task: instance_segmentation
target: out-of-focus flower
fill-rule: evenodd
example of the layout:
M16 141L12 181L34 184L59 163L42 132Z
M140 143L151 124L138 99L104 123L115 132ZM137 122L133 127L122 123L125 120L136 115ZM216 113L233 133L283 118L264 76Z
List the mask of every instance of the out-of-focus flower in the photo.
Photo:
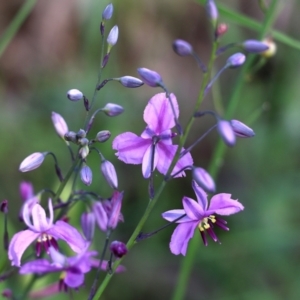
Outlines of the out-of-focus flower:
M266 58L269 58L275 55L277 50L277 48L276 44L273 40L272 38L267 38L262 41L262 42L266 44L268 46L268 50L264 51L261 55Z
M212 22L213 28L216 28L218 17L218 10L216 5L214 1L212 0L207 0L206 3L206 9L207 15L211 22Z
M113 254L118 258L120 258L127 254L127 250L128 251L126 246L123 242L117 241L113 241L110 246L110 249Z
M239 67L244 64L245 60L246 60L246 56L244 54L240 53L235 53L228 58L226 62L226 66L230 68L235 68Z
M187 56L192 54L193 53L193 49L191 45L187 42L183 40L179 39L178 39L173 42L173 49L175 53L181 56Z
M76 89L72 89L68 91L67 94L68 99L72 101L76 101L75 102L83 99L84 95L83 94L80 90Z
M107 38L108 48L107 53L109 53L112 47L117 43L119 32L118 26L116 24L110 31Z
M226 145L231 147L235 145L236 139L235 133L230 122L226 120L219 120L217 124L217 129L221 137L225 143Z

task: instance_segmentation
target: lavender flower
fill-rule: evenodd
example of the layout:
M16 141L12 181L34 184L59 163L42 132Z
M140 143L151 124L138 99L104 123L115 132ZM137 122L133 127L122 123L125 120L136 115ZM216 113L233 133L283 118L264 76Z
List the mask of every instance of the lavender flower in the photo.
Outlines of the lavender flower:
M207 192L212 193L214 193L216 188L215 187L215 183L213 179L209 173L204 169L199 167L193 167L192 170L192 174L193 178L197 184Z
M62 221L58 221L53 225L53 221L54 216L53 212L53 208L51 199L49 199L48 204L50 219L47 218L45 210L37 203L35 203L30 212L28 205L24 205L23 215L23 219L28 228L28 229L19 232L14 235L10 243L8 253L9 259L12 261L12 265L20 266L21 262L21 257L26 249L33 241L37 239L36 249L36 253L39 257L41 251L42 245L48 253L48 251L50 246L57 248L57 244L56 239L61 239L68 243L74 252L80 253L86 245L86 242L75 228L68 224ZM30 215L32 218L32 224L30 220Z
M23 201L23 203L20 210L19 217L20 221L23 221L23 214L25 205L26 205L29 212L30 213L33 207L36 203L39 203L39 197L37 197L34 193L33 187L31 183L23 181L23 182L20 183L20 188L19 186L20 192L20 194Z
M227 59L226 63L226 67L232 68L236 68L239 67L244 64L245 60L246 60L246 56L243 54L238 52L232 55Z
M111 19L113 12L113 4L111 3L109 4L108 4L105 8L102 13L102 18L103 20L107 20Z
M177 255L179 254L186 255L189 240L193 237L195 229L198 228L204 243L207 247L207 241L205 231L207 232L212 239L216 242L219 240L213 230L213 225L216 225L225 230L229 230L230 229L226 226L227 222L213 215L213 214L224 215L230 215L238 212L244 209L243 205L236 200L230 199L231 195L224 193L214 195L211 199L209 207L206 193L193 181L192 185L197 198L197 202L190 198L186 197L182 199L184 209L177 209L168 211L163 213L162 217L168 221L172 222L182 216L183 217L175 222L180 224L175 229L172 235L170 245L170 249L173 254Z
M217 23L218 17L218 10L216 5L214 1L212 0L207 0L206 3L206 10L208 17L211 21L213 25L214 29L215 28Z
M35 169L39 167L43 162L47 154L47 152L42 152L44 153L39 152L35 152L24 159L21 163L19 167L19 171L23 172L27 172Z
M237 120L231 120L230 123L234 132L235 135L242 138L247 138L255 136L255 134L253 130L249 127L243 123Z
M138 71L138 72L144 82L145 83L151 87L157 87L161 86L162 82L162 78L160 74L156 72L146 68L140 68L136 70Z
M118 78L118 79L123 86L130 88L136 88L141 86L145 83L139 79L135 77L131 76L125 76Z
M89 212L87 213L83 213L81 216L81 225L84 235L88 241L91 241L93 239L95 226L95 215L93 212Z
M113 142L113 149L118 151L116 154L118 158L128 164L142 164L142 171L144 178L149 178L156 167L161 174L166 174L176 152L178 145L172 145L172 138L176 135L170 131L175 126L174 117L170 104L164 93L159 93L152 97L149 102L144 111L144 120L147 124L146 128L143 132L140 137L133 133L129 132L122 133L115 138ZM187 166L193 165L193 160L189 152L177 161L172 173L175 173ZM175 110L176 118L178 118L179 112L178 104L175 95L171 94L171 98ZM175 177L184 176L185 172L181 172Z

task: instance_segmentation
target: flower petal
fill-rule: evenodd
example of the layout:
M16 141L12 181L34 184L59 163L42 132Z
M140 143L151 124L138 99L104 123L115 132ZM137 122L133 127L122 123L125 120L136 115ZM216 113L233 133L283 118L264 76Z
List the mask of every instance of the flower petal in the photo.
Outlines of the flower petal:
M166 98L166 93L160 93L153 96L149 101L144 111L144 120L148 125L156 134L160 134L162 132L175 126L174 115L168 98ZM179 110L177 100L174 94L170 95L172 101L176 116L177 119L179 115Z
M38 238L40 234L34 232L30 230L26 230L19 232L14 235L9 245L8 254L9 259L12 261L12 265L19 266L20 266L21 258L23 254L26 249L32 242Z
M81 235L77 230L77 229L73 227L67 223L59 220L46 232L51 235L55 238L64 240L71 248L74 252L79 253L85 248L87 243Z
M76 288L81 286L84 282L84 274L80 272L80 270L76 268L70 268L66 273L66 277L65 275L64 281L67 286L71 288Z
M39 203L36 203L33 207L31 213L32 215L33 227L31 227L31 229L41 233L46 231L47 230L52 226L52 222L47 220L46 213L45 211ZM50 208L50 203L49 205L49 210ZM53 213L53 208L52 210L52 215ZM51 203L51 201L48 202Z
M116 154L121 161L123 161L128 164L141 164L142 162L143 157L147 149L152 142L151 139L144 139L131 132L126 132L119 135L114 139L112 144L112 148L118 151Z
M102 231L106 232L108 224L108 214L103 205L101 202L95 202L93 205L93 211L95 215L96 220L99 227Z
M174 145L168 145L164 143L160 142L156 145L156 151L158 159L157 166L158 171L163 174L165 175L167 172L173 159L176 152L176 150L178 146Z
M166 220L170 222L172 222L182 216L185 215L184 217L177 221L175 222L178 223L182 223L192 221L188 216L187 216L185 211L183 210L185 209L176 209L174 210L170 210L163 213L162 212L162 217Z
M182 201L184 209L187 215L190 219L199 221L203 218L205 213L201 206L201 205L194 200L190 198L186 197L183 197Z
M55 266L47 260L45 259L39 259L25 263L20 269L19 272L21 274L27 274L32 273L41 274L59 271L63 270L63 268Z
M92 267L97 268L98 268L100 261L101 260L91 258L90 260ZM108 261L104 260L101 263L101 268L103 271L107 271L108 267ZM126 268L124 266L120 265L116 268L115 272L118 273L126 271Z
M184 156L179 159L174 168L171 174L173 174L183 169L185 167L194 165L193 164L193 160L191 154L189 152L184 155ZM183 170L182 172L176 175L175 177L180 177L185 176L185 172ZM177 151L177 147L176 145L176 149ZM184 150L183 148L182 151Z
M202 208L204 212L207 208L208 204L207 198L207 195L204 190L200 187L199 187L197 183L193 180L192 182L192 186L196 195L198 203Z
M181 254L185 256L187 251L187 248L189 240L193 237L194 233L195 230L198 224L198 222L188 222L180 224L175 228L175 229L172 235L170 243L170 249L172 253L176 255Z
M231 194L223 193L219 194L217 194L212 197L211 200L210 204L209 209L207 213L211 214L215 213L221 215L230 215L238 212L244 209L244 207L241 203L236 200L231 199Z
M158 160L158 155L156 150L157 146L151 145L150 145L146 151L143 158L142 165L142 173L144 177L145 178L149 178L153 170L155 170ZM153 162L151 161L154 160ZM153 152L154 150L154 154Z

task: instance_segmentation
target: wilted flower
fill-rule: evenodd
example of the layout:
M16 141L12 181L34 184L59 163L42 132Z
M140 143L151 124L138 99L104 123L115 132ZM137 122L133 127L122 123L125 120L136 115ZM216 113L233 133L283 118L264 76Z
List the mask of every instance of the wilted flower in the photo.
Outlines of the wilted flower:
M19 171L23 172L27 172L35 169L39 167L43 162L48 152L42 152L44 153L39 152L35 152L24 159L21 163L19 167Z

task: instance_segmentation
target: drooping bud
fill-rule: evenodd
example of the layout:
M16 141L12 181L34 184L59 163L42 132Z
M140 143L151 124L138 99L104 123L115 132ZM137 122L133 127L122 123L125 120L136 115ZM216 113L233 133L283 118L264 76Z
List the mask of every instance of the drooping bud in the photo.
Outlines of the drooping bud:
M124 112L124 108L122 106L112 103L107 103L103 109L102 110L105 114L112 117L117 116Z
M105 159L101 161L101 171L105 179L111 188L116 189L117 189L118 185L118 180L116 172L114 167L112 163Z
M79 149L79 154L82 159L84 159L88 156L89 152L89 148L88 145L86 145L82 147Z
M219 120L217 124L217 128L220 135L226 145L231 147L235 145L236 137L230 122L226 120Z
M236 136L243 138L249 138L255 136L255 134L253 130L249 127L243 123L237 120L231 120L230 122L233 130Z
M226 66L230 68L235 68L239 67L244 64L245 60L246 60L246 56L244 54L240 53L235 53L228 58L226 62Z
M151 87L157 87L161 86L162 82L163 82L162 79L161 75L156 72L146 68L139 68L137 70L143 81L145 83Z
M67 94L68 99L72 101L77 101L82 100L84 95L83 94L82 92L77 89L72 89L68 91Z
M98 132L96 136L95 140L101 143L105 142L110 138L111 134L111 132L107 130L103 130L103 131Z
M187 56L192 54L193 53L193 49L191 45L187 42L183 40L179 39L178 39L174 41L172 47L173 45L173 48L174 52L180 56Z
M215 185L215 183L213 179L209 173L204 169L199 167L193 167L192 170L192 176L196 183L207 192L210 193L214 193L216 188Z
M127 250L128 251L126 246L123 242L117 241L113 241L110 246L110 251L116 256L114 257L120 258L127 254Z
M130 88L136 88L141 86L145 83L139 79L135 77L129 76L124 76L117 79L123 86Z
M206 12L208 17L212 23L214 29L216 28L218 17L218 10L216 5L214 1L212 0L207 0L206 3Z
M68 128L67 124L64 119L60 114L53 112L52 113L51 118L55 129L57 133L60 137L64 139L65 134L68 132Z
M248 52L253 53L259 53L267 51L269 48L269 46L262 42L255 40L247 40L242 43L242 48Z
M105 8L102 13L102 18L103 20L107 20L111 19L113 12L113 4L111 3L109 4L108 4Z
M35 152L24 159L21 163L19 167L19 171L23 172L27 172L35 169L39 167L43 162L48 152L42 152L44 153L39 152Z
M71 131L67 132L64 136L64 138L66 141L70 141L74 143L77 143L77 134L75 132Z
M81 168L80 174L81 180L84 184L88 186L91 185L92 181L92 171L89 166L85 165Z
M83 213L81 216L81 224L82 230L87 241L92 241L93 237L94 237L95 223L95 216L93 212L89 212L87 213Z
M0 210L2 213L7 214L8 210L8 201L6 200L4 200L0 202Z
M108 48L107 53L109 53L112 47L117 43L119 32L118 26L116 24L110 31L107 38Z
M269 58L275 55L276 53L277 48L276 43L271 39L273 38L267 38L262 41L262 42L266 44L269 47L268 50L264 51L261 55L266 58Z

